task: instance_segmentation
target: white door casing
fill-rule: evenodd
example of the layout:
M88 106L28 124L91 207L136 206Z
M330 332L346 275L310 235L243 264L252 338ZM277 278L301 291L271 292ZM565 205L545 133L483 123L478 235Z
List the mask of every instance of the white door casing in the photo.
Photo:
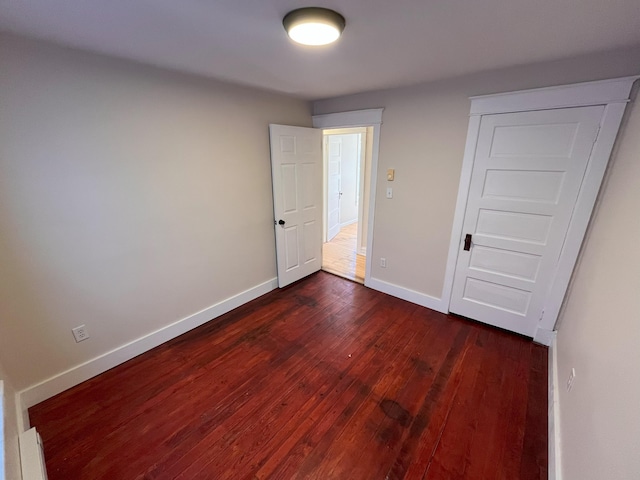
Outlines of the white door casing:
M535 333L562 248L604 110L604 106L594 106L482 116L462 232L473 235L469 250L460 249L456 268L450 306L452 312L532 337Z
M458 256L464 245L463 223L465 216L481 122L484 117L491 114L537 111L561 108L601 105L605 108L600 121L600 130L592 150L573 212L569 224L568 231L549 285L541 318L534 334L534 340L549 346L554 336L554 329L584 237L625 110L633 84L640 76L631 76L605 80L472 97L469 122L458 192L440 308L434 304L434 309L447 312L450 306Z
M382 120L383 108L372 109L315 115L313 117L313 123L314 127L323 129L336 128L372 127L371 170L371 180L368 191L368 199L367 252L371 252L374 238L375 207L376 185L381 124ZM371 283L371 255L367 255L366 259L365 276L365 286L376 288Z
M271 124L270 129L271 155L275 222L278 284L281 288L321 269L322 254L322 132L318 129Z
M365 205L368 200L365 196L365 192L368 185L366 183L367 173L367 169L370 169L370 154L367 150L367 129L363 129L360 133L359 158L359 173L358 180L359 184L358 193L358 218L357 241L357 253L366 257L366 243L367 225L364 220L365 216Z
M327 236L326 241L330 241L339 233L341 226L340 210L341 200L341 167L342 145L342 137L335 135L327 135L327 153L328 163L327 186Z

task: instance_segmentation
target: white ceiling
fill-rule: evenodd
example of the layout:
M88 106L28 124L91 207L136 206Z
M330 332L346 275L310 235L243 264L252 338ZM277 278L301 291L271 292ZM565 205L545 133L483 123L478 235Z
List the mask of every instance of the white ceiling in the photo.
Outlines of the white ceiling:
M640 0L311 0L307 2L302 0L0 0L0 29L51 40L63 44L156 65L313 99L363 91L411 84L485 70L561 58L640 44ZM293 44L286 36L280 20L289 11L303 6L321 6L335 9L345 16L347 24L342 40L329 47L304 47Z

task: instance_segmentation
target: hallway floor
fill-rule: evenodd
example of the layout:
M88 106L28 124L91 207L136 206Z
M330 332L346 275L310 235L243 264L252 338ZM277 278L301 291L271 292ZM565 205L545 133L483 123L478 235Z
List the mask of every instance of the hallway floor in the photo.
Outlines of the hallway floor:
M323 254L322 269L328 272L363 284L365 273L365 256L357 254L357 237L358 223L354 223L341 229L339 233L329 242L323 243Z

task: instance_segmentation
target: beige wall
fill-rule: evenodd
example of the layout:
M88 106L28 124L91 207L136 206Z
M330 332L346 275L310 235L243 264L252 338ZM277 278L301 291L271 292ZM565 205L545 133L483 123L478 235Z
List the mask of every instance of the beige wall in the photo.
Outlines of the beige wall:
M311 126L310 106L300 100L192 77L4 35L0 39L0 173L0 346L7 371L20 390L266 281L276 277L268 123ZM71 328L85 323L92 338L77 345L72 338Z
M365 93L314 102L314 115L370 108L384 107L380 141L373 251L367 253L372 255L372 277L438 298L441 296L467 128L470 103L469 96L608 78L640 73L640 48L561 61L489 72L411 87ZM393 199L385 199L387 168L395 168L396 174L393 184ZM379 268L379 257L386 257L387 269Z
M628 121L623 125L596 211L589 229L564 312L560 321L557 344L562 461L565 480L635 480L640 478L640 249L640 106L637 101L628 108ZM567 392L565 386L572 367L576 369L576 375L571 392Z
M0 363L0 384L2 384L4 392L4 412L0 412L4 419L4 432L0 431L0 435L4 435L4 472L6 480L19 480L21 475L18 436L17 413L15 402L15 390L13 387L13 383L4 370L2 363ZM2 460L2 452L0 452L0 463Z

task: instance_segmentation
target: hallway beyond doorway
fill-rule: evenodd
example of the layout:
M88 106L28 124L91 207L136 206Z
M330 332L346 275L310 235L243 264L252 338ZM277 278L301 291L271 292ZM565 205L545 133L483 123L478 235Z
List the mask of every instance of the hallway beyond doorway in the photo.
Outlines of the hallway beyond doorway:
M325 271L363 284L365 273L365 256L357 254L357 237L358 223L353 223L342 228L338 234L330 241L323 244L322 254L323 252L322 269Z

